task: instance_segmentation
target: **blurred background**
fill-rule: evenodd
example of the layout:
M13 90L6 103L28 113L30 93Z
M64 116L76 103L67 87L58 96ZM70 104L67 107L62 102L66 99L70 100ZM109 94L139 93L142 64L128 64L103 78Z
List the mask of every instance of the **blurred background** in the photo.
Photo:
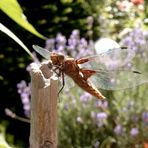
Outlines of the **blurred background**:
M9 32L6 33L1 25L0 40L0 81L1 85L0 110L0 146L5 148L9 147L24 148L29 147L30 124L13 118L16 115L24 118L29 119L30 115L30 86L29 63L42 61L42 57L35 54L32 45L36 44L51 51L55 50L58 52L62 52L77 59L81 57L95 54L100 52L100 50L105 50L120 46L124 46L130 48L138 58L134 60L135 65L141 72L145 74L147 81L148 65L148 2L143 0L56 0L58 1L50 0L18 0L18 2L13 0L1 0L0 5L0 23L13 32L24 44L34 56L34 61L31 57L18 43L18 41L11 36ZM147 84L143 84L135 88L118 91L110 91L100 90L108 99L102 102L81 89L73 83L69 90L65 87L60 96L60 100L58 104L58 148L89 148L148 148L148 97ZM29 25L25 24L31 24L38 32L34 32ZM104 43L97 41L103 38ZM100 44L97 47L96 43Z

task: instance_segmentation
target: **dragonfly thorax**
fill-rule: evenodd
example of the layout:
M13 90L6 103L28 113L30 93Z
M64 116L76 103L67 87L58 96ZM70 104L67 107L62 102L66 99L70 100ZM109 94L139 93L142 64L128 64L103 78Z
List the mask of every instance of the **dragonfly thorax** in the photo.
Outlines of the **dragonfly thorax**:
M78 66L73 58L67 58L64 63L64 69L63 67L64 72L68 75L70 74L70 76L72 72L73 75L77 75L79 72L79 66Z

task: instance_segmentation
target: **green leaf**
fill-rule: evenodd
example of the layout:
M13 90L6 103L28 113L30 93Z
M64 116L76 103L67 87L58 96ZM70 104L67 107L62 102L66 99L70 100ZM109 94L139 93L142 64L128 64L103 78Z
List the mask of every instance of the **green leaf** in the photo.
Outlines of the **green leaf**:
M18 0L0 0L0 9L6 14L13 20L21 26L33 34L43 39L46 39L46 37L45 37L38 32L36 30L27 20L26 16L24 15L22 10L18 2L16 1Z
M7 28L2 24L0 22L0 30L6 34L19 44L33 59L34 57L30 51L29 50L17 36Z
M9 146L5 139L4 135L1 133L0 134L0 148L13 148Z

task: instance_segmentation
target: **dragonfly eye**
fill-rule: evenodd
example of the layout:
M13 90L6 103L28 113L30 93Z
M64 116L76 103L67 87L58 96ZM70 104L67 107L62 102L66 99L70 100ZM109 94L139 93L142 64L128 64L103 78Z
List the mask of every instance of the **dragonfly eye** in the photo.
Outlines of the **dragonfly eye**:
M58 54L58 59L60 62L65 60L63 59L65 59L63 54Z
M55 53L52 53L51 58L52 63L55 65L60 65L64 60L65 59L63 54L57 53L59 54Z

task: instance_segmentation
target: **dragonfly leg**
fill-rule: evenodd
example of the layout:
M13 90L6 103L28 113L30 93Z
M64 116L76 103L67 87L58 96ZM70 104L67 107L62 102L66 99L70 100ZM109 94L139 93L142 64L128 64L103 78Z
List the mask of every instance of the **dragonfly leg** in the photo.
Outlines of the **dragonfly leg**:
M62 77L62 86L58 93L58 96L60 94L63 89L65 85L64 73L63 72L61 73Z
M54 69L53 67L53 70L57 75L59 78L61 75L61 70L60 72L59 67L55 67ZM57 72L57 70L58 70L58 71Z

